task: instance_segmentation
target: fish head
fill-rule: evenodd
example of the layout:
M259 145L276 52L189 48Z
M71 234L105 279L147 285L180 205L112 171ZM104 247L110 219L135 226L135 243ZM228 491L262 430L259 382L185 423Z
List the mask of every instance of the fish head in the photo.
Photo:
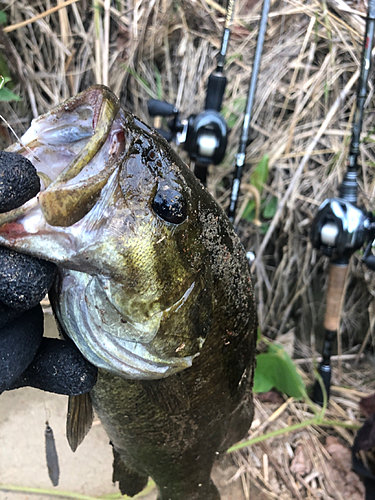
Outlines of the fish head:
M0 215L0 244L57 264L59 273L51 294L51 301L59 323L88 360L97 366L127 378L152 379L165 377L189 367L200 352L210 329L214 299L212 292L213 278L210 265L213 241L202 237L202 214L210 213L211 217L221 217L222 213L206 190L163 138L133 115L120 109L118 100L110 90L102 86L95 86L62 104L48 113L34 120L20 141L8 149L28 157L39 172L43 184L40 193L17 209Z

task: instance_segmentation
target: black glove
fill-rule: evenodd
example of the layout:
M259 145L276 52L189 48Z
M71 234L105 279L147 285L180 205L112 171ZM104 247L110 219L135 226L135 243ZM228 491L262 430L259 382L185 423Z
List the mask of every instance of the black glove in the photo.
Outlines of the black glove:
M0 392L26 386L31 386L44 390L61 394L76 395L88 392L96 382L97 369L82 356L72 341L43 338L43 312L39 303L52 285L56 268L54 264L15 252L0 246ZM16 208L37 194L40 189L40 183L34 167L26 158L14 153L0 152L0 213Z

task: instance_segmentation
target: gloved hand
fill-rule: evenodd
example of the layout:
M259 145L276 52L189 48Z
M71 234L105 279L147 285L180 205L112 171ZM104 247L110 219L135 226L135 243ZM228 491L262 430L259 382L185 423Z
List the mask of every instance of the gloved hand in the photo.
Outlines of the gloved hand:
M75 395L88 392L96 382L97 369L82 356L72 341L47 338L43 337L43 313L40 302L52 285L56 269L54 264L43 261L0 246L0 392L24 386L30 386L60 394ZM37 194L40 189L40 182L35 169L29 160L18 154L0 151L0 214L18 207Z

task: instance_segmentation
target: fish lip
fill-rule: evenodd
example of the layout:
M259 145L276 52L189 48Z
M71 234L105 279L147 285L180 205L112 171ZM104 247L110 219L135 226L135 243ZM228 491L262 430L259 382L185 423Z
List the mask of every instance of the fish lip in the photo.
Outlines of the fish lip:
M99 196L103 185L117 166L116 158L121 155L125 140L119 101L115 95L104 85L96 85L61 104L49 112L35 119L21 139L6 150L24 155L34 162L42 181L42 188L32 200L34 204L38 203L46 222L52 226L70 226L82 218L92 207L86 208L86 202L94 205L95 196ZM0 227L9 222L24 215L30 207L28 201L19 208L0 215ZM108 144L104 149L107 157L91 162L106 143ZM59 120L68 128L67 139L63 133L60 142L61 126ZM54 174L50 179L50 162L57 164L51 170ZM19 226L16 233L20 235ZM100 161L105 161L104 167ZM91 163L93 166L86 169ZM7 231L11 229L8 225Z

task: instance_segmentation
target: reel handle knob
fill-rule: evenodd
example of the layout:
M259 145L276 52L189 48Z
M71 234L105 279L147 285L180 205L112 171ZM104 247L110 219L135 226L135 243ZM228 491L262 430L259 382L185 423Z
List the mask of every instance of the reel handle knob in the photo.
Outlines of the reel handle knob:
M173 104L167 103L167 102L154 99L150 99L147 104L148 108L149 115L153 117L158 116L163 116L165 117L173 115L178 113L178 111Z
M330 365L326 365L322 363L318 368L318 372L322 378L322 382L325 388L327 396L327 401L330 395L331 377L332 373ZM323 406L324 399L323 394L322 388L318 381L316 381L313 390L311 397L312 401L321 406Z

